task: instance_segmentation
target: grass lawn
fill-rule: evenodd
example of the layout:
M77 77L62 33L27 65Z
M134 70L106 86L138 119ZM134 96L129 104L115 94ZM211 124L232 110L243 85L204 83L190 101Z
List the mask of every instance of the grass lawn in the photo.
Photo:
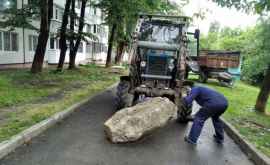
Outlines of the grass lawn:
M214 80L210 80L206 85L219 91L227 97L229 101L229 107L227 111L224 115L224 118L236 127L243 136L246 139L255 145L257 148L270 157L270 116L264 115L265 114L258 113L253 110L259 90L258 88L244 83L238 80L233 88L223 87L219 86L218 82ZM268 102L267 111L269 114L270 110L270 100ZM191 79L197 79L193 75Z
M31 74L28 70L16 70L0 71L0 141L3 141L29 127L70 106L75 103L96 93L108 87L118 81L121 72L113 72L103 68L92 65L79 67L78 69L71 71L65 71L60 73L56 73L52 70L48 69L41 74L35 75Z

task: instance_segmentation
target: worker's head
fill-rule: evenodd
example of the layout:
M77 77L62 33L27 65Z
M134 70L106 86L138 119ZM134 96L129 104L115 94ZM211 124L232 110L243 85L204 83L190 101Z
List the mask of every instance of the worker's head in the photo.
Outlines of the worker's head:
M190 88L194 87L194 82L189 80L187 80L183 82L183 86L189 86Z

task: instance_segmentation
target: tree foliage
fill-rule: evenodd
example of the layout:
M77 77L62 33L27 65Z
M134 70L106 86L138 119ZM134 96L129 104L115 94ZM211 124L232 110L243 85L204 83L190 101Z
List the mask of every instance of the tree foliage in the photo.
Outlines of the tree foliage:
M45 54L50 31L51 20L53 16L53 0L43 0L38 2L40 2L40 25L40 29L37 46L32 64L31 71L33 73L38 73L42 72Z
M270 65L269 56L270 58L269 37L270 32L269 23L270 18L261 18L265 20L261 20L260 29L254 41L256 41L255 44L259 44L257 46L258 50L257 54L252 57L248 58L247 62L244 66L248 68L253 64L255 63L252 62L257 62L258 65L260 69L263 73L260 75L263 77L262 82L261 89L257 99L255 109L260 112L264 112L266 111L266 107L267 101L269 97L270 91ZM234 7L238 9L241 9L247 12L253 11L254 12L261 15L269 16L270 6L270 0L216 0L212 0L222 6L230 7ZM259 70L255 68L254 69L254 71L248 72L246 73L252 73L257 72L255 70ZM260 81L259 77L257 80L259 80ZM256 40L258 39L259 41Z
M3 11L1 15L2 21L0 21L0 27L5 28L7 28L12 31L16 29L14 28L24 28L36 30L40 30L38 29L40 28L33 26L32 21L38 19L40 19L40 10L39 6L41 5L41 1L37 0L29 4L24 4L21 8L17 8L17 6L16 5Z
M270 1L268 0L212 0L215 2L219 5L223 7L230 7L228 8L235 7L237 9L246 11L247 12L255 12L261 14L270 10Z
M109 50L108 50L106 66L110 66L111 61L111 57L112 47L115 45L120 45L118 43L129 42L131 38L131 34L135 27L138 14L143 12L146 13L167 13L174 14L178 12L179 10L176 4L172 4L166 0L100 0L95 6L101 8L105 15L105 21L107 25L109 25L110 32L109 39ZM186 2L186 0L181 1Z

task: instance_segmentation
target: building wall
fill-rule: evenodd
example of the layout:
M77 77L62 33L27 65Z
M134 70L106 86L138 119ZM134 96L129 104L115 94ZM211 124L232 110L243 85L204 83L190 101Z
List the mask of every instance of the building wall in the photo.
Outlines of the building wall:
M93 8L87 7L86 12L86 24L84 30L86 32L93 32L97 36L98 40L88 39L88 42L82 42L83 52L78 52L76 59L76 64L83 63L87 60L99 60L105 62L106 58L106 53L108 45L107 43L108 37L108 28L102 24L101 11L98 9L94 10ZM0 29L0 37L2 37L2 42L0 42L0 61L0 65L7 64L17 64L30 63L33 61L38 34L36 31L28 29L16 28L12 33L17 34L17 38L18 50L14 51L4 51L4 39L3 32L9 31L6 29ZM45 57L44 61L50 64L57 64L58 62L60 53L58 39L55 39L53 43L52 42L52 38L56 38L55 37L56 32L60 29L62 17L64 10L65 1L61 0L55 0L53 17L51 24L51 35L48 41ZM27 4L27 0L17 0L17 7L21 9L22 3ZM33 21L33 26L39 27L39 21ZM65 63L69 61L69 51L67 51ZM80 8L76 8L76 12L80 12ZM51 48L52 44L53 44L55 48ZM2 44L2 50L1 48Z

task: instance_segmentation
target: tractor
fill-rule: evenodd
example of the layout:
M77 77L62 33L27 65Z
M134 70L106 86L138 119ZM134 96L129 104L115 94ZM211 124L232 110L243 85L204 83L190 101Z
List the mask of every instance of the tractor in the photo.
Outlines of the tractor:
M187 122L191 113L191 109L183 108L182 103L182 97L187 94L188 89L185 85L185 78L187 65L188 45L188 35L192 34L194 38L198 40L200 31L195 29L195 33L191 33L187 32L188 27L191 19L185 16L172 16L145 14L140 14L135 31L133 35L133 39L129 53L130 57L129 70L129 76L120 76L120 81L117 87L116 98L117 109L120 109L133 106L149 98L156 97L166 97L178 106L178 122Z

